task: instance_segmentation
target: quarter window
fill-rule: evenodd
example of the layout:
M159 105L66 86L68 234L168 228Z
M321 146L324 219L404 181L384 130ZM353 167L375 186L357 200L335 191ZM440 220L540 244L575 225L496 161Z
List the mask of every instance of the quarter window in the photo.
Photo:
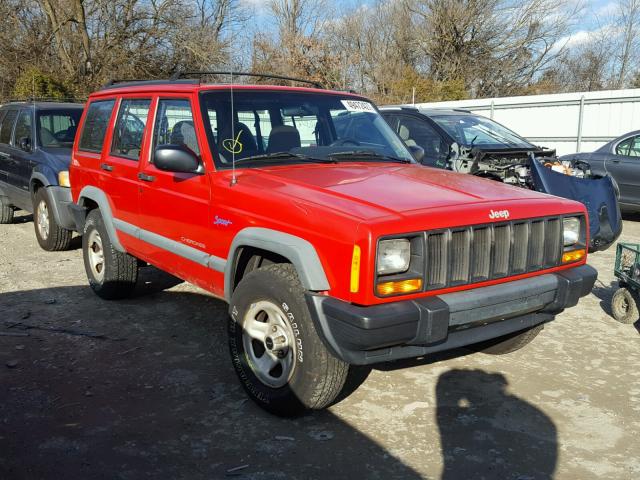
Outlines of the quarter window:
M155 146L166 145L178 145L185 146L194 152L196 156L200 156L200 149L197 141L190 101L181 99L160 99L158 104L155 128Z
M115 129L112 148L112 154L135 160L139 160L144 132L147 121L151 100L147 99L123 99L121 104Z
M9 144L11 141L11 137L13 128L17 115L18 111L16 110L9 110L0 125L0 143L5 144Z
M101 152L104 140L115 101L112 99L110 100L96 101L91 103L88 108L78 148L85 151Z

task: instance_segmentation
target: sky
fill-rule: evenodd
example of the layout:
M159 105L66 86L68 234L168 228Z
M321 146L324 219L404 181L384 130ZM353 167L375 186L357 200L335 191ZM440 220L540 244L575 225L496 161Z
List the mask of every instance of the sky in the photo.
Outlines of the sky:
M574 7L579 7L579 15L576 16L574 24L565 37L561 39L560 44L565 44L569 47L588 42L596 32L608 26L611 15L616 11L616 1L612 0L568 0L569 4ZM252 13L254 21L261 27L269 28L269 23L268 0L240 0ZM343 8L369 5L373 4L377 0L333 0Z

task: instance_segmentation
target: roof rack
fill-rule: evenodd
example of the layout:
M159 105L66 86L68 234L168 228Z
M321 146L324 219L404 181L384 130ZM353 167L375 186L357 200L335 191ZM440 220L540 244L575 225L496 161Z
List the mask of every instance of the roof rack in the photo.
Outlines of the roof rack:
M308 84L320 89L324 89L323 85L319 82L306 79L270 74L245 72L223 71L201 71L197 72L176 72L171 78L172 82L190 76L219 75L242 76L277 79Z

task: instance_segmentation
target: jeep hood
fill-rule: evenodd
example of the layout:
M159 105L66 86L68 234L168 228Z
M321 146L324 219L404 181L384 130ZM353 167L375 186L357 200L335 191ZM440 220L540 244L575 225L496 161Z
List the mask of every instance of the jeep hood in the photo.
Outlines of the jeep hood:
M439 169L416 165L351 164L332 165L302 165L245 170L238 182L276 190L292 199L319 204L361 218L369 218L387 215L406 215L427 209L442 209L447 207L466 206L476 203L490 203L503 206L511 203L530 199L548 203L550 208L563 200L533 191L506 185L502 183ZM535 212L542 216L548 212Z

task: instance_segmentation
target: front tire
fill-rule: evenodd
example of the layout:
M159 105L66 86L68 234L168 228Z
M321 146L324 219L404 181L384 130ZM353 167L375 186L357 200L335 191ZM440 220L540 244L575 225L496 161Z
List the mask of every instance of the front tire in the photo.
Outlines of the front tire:
M295 416L311 409L318 410L329 406L340 394L348 374L348 364L334 357L326 348L317 333L304 298L304 289L301 285L294 267L289 264L273 264L253 271L243 278L231 296L228 330L230 351L233 365L244 389L253 401L266 410L280 416Z
M632 324L636 322L640 316L636 300L636 296L627 288L621 287L614 293L611 304L612 313L615 319L621 323L626 324Z
M0 224L12 224L14 217L14 208L10 205L5 202L1 196L0 198Z
M53 213L48 196L44 187L38 189L34 195L33 204L33 220L36 237L39 244L45 251L61 251L69 249L72 239L73 232L63 228L58 224Z
M83 233L83 240L82 244L85 269L91 287L96 294L102 298L108 300L122 299L130 296L134 292L138 274L138 263L135 257L116 250L111 242L99 209L94 209L87 216Z
M519 350L528 344L541 332L545 325L540 324L529 329L517 332L494 339L469 346L470 349L487 354L496 355L508 354Z

